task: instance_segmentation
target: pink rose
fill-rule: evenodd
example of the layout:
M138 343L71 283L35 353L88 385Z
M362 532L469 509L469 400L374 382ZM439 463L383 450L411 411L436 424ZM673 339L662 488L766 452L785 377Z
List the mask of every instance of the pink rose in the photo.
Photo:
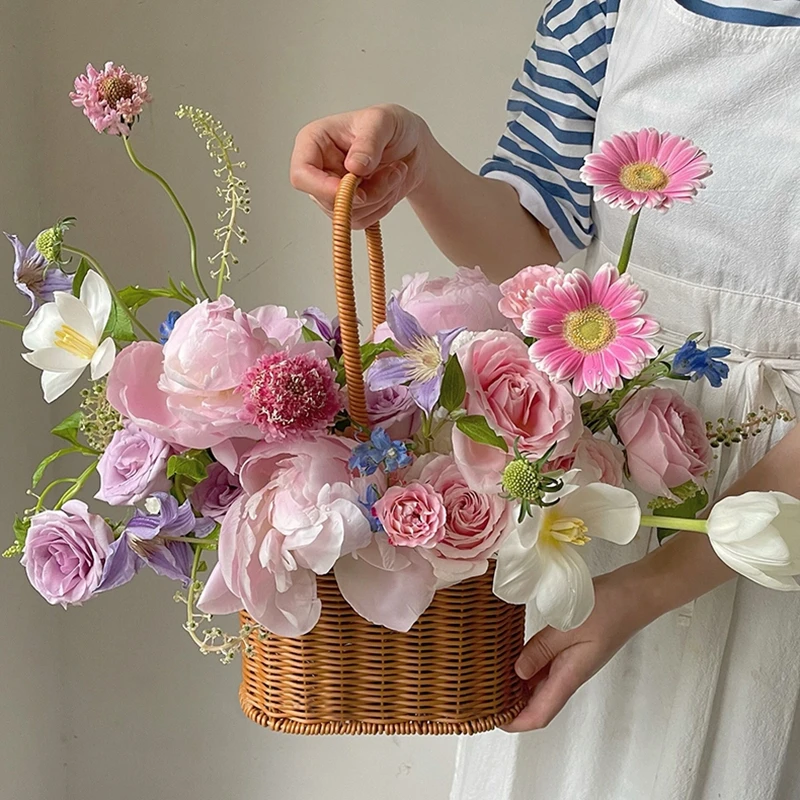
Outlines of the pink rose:
M431 548L444 539L446 514L442 497L431 487L422 483L411 483L404 486L391 487L375 504L375 510L391 544L397 547L416 547Z
M124 427L115 433L98 463L97 469L100 479L100 489L94 497L111 505L134 505L155 492L169 492L170 482L166 476L167 461L172 451L169 445L130 421L126 421Z
M60 604L65 608L70 605L79 605L92 597L101 580L106 559L114 538L112 530L101 516L90 514L85 503L74 500L65 503L62 510L41 512L33 517L25 545L22 561L32 586L51 604Z
M417 406L412 397L408 388L404 386L395 386L378 391L373 391L367 388L366 393L367 408L370 421L373 426L383 427L393 439L409 439L415 434L420 422L420 417Z
M427 272L404 277L402 290L396 294L401 307L413 315L429 335L461 327L473 331L483 331L489 329L505 329L509 324L497 307L501 297L500 288L488 280L479 267L472 268L458 267L455 276L430 279ZM382 341L391 337L391 332L385 323L375 330L374 341Z
M348 462L353 443L340 438L319 438L290 444L263 443L256 446L243 464L240 477L244 494L234 502L224 519L220 535L219 560L200 598L200 608L209 613L230 613L244 608L263 626L277 635L300 636L312 629L318 620L321 606L316 594L316 575L329 572L339 558L368 546L373 536L356 491L350 486Z
M534 291L537 286L547 282L550 278L563 276L564 272L560 268L547 265L527 266L510 279L500 284L500 290L503 296L499 303L499 309L502 314L513 322L517 328L521 328L524 312L533 308Z
M431 549L423 553L431 562L441 585L448 585L485 572L488 567L489 559L499 548L511 528L512 516L510 504L498 496L477 492L470 489L452 457L445 455L424 456L415 463L409 474L430 487L441 496L446 513L444 537Z
M471 339L458 353L466 380L467 392L465 407L469 415L484 415L490 427L507 443L509 454L494 446L476 443L457 429L453 429L453 450L456 462L469 485L477 491L498 493L501 476L515 444L523 452L535 458L542 456L555 445L554 457L570 454L582 430L579 403L565 384L552 381L531 363L524 342L515 335L507 332L486 332Z
M675 498L671 490L692 481L699 486L704 486L705 477L711 466L712 452L706 435L705 424L698 410L672 389L649 387L638 391L627 400L617 414L616 425L621 440L626 450L629 470L632 478L640 487L652 495Z
M598 438L587 429L576 445L573 453L550 462L547 467L552 470L564 470L579 469L586 477L589 482L600 482L619 487L623 487L623 474L625 459L623 451L618 447L606 440Z
M233 502L242 494L242 488L237 478L232 474L220 463L214 463L209 466L206 478L198 484L192 493L191 498L192 504L201 516L210 518L218 522L222 521Z

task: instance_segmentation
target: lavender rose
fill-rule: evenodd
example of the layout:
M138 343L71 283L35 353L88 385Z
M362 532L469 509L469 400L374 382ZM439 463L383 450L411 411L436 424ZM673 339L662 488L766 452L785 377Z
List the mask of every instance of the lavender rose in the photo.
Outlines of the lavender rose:
M218 522L222 521L230 507L242 493L242 488L237 478L232 474L220 463L214 463L208 467L207 478L198 484L191 497L193 507L203 516L208 517Z
M51 604L60 604L65 608L70 605L79 605L92 597L102 577L104 565L114 538L112 530L101 516L88 513L87 504L73 499L65 504L62 510L41 512L32 518L21 563L25 568L31 584Z
M166 476L166 465L171 453L171 446L128 420L123 429L116 432L97 465L101 487L95 497L114 506L135 504L156 492L167 492L171 484Z

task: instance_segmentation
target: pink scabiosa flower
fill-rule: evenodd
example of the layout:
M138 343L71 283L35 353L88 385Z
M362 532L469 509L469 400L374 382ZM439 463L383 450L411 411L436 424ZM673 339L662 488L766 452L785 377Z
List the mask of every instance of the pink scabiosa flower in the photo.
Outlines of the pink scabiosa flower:
M123 66L116 66L111 62L107 62L102 71L97 71L90 63L87 67L86 74L79 75L74 81L75 91L69 94L74 106L84 108L84 113L98 132L105 132L112 135L128 136L134 123L145 105L152 99L147 89L148 78L126 71Z
M294 440L304 438L331 425L337 412L343 408L343 398L333 372L326 359L312 351L289 353L282 351L262 356L246 373L238 390L244 395L243 407L239 414L240 420L257 426L269 441Z
M635 132L626 132L615 135L599 144L599 151L587 156L580 176L586 184L595 187L595 200L607 202L610 206L623 208L634 214L645 207L666 211L676 202L690 202L704 185L702 181L712 173L711 166L705 154L689 140L670 133L661 133L651 127Z
M630 280L629 276L621 276L613 265L605 264L592 279L583 270L575 270L560 281L552 281L535 288L535 308L524 313L522 332L536 339L530 350L530 357L540 369L556 380L573 380L573 391L580 396L588 391L598 393L621 387L623 378L633 378L649 359L655 357L658 351L650 339L660 330L657 321L640 313L647 294Z

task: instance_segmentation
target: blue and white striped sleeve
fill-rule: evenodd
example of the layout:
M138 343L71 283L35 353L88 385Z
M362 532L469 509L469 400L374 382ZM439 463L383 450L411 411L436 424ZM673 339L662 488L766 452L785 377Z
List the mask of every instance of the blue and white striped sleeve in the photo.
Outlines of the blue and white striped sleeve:
M481 175L506 181L517 190L522 205L548 229L562 259L566 260L589 244L594 232L591 216L591 190L580 181L579 172L585 156L591 151L596 113L600 99L619 0L552 0L546 8L537 28L537 34L519 76L515 81L507 105L507 125L493 156L481 169Z

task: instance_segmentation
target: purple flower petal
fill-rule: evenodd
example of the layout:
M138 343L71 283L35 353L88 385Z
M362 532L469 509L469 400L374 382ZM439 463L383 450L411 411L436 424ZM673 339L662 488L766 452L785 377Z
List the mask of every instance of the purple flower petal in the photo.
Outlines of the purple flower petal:
M438 374L424 382L410 385L410 391L415 401L420 408L430 415L441 393L442 375L440 370Z
M160 517L156 515L148 515L141 512L137 511L126 527L126 532L130 532L134 536L139 539L146 540L151 540L160 534L162 525Z
M300 315L305 319L311 321L316 328L316 332L325 342L329 342L335 338L334 335L333 324L324 312L318 308L314 307L309 307Z
M166 504L162 508L162 516L164 519L161 531L163 535L173 537L186 536L194 530L197 520L194 514L191 504L188 500L179 506L174 498L170 497L174 504L170 504L166 509L169 517L166 516L165 511Z
M192 548L188 543L180 542L170 542L167 544L156 547L146 558L146 563L157 574L172 580L177 580L188 586L191 574Z
M213 531L217 524L215 520L207 517L204 517L196 519L193 533L196 538L204 538L210 534Z
M430 338L415 317L403 309L396 298L392 297L387 306L387 321L392 332L395 340L403 349L411 349L417 340Z
M127 534L123 533L121 537L111 544L110 551L105 563L102 577L96 592L102 592L117 588L129 582L141 568L144 562L130 549Z
M437 334L437 338L441 349L442 360L445 364L450 356L450 350L455 339L466 330L463 326L444 331L442 331Z
M369 389L373 391L377 391L399 385L411 379L411 365L406 358L394 356L379 358L372 364L367 373L366 378Z

